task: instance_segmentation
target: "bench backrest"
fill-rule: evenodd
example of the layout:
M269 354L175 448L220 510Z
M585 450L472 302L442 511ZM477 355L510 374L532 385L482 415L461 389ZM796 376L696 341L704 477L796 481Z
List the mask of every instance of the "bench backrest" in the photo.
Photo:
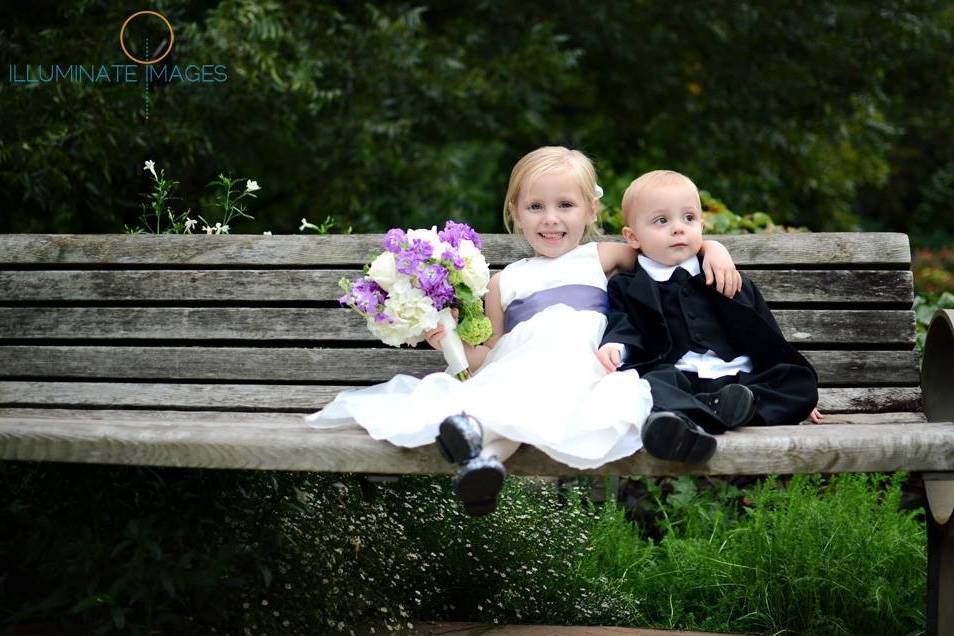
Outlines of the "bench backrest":
M360 317L337 304L339 278L355 276L380 248L381 235L301 236L0 235L0 406L298 412L317 410L344 387L381 382L400 372L420 375L444 368L440 353L425 349L392 349L373 340ZM816 365L822 387L820 408L847 421L878 422L880 413L920 412L909 242L905 235L886 232L719 236L743 271L759 284L785 334ZM509 235L485 235L484 253L494 269L528 255L527 246Z

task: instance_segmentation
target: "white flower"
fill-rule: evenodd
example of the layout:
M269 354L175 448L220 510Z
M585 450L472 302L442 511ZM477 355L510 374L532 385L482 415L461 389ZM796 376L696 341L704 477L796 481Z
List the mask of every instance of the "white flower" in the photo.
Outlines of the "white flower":
M197 223L197 221L188 217L185 222L185 233L192 233L192 229L194 228Z
M384 305L384 313L390 317L393 322L375 321L373 317L368 317L368 326L370 331L387 345L396 346L403 344L413 345L422 341L424 331L434 329L438 322L438 313L429 297L421 290L412 286L408 278L402 277L395 282Z
M465 239L460 241L458 255L464 259L465 265L460 273L463 281L471 290L475 296L481 297L487 293L490 276L489 266L482 254L470 240Z
M299 226L299 231L303 231L307 228L318 230L319 228L313 224L308 222L305 218L302 218L300 228Z
M247 180L246 187L246 192L254 192L261 189L256 180Z
M445 250L451 248L449 244L442 241L438 235L436 226L432 226L431 230L422 229L408 230L406 234L408 243L416 239L422 240L428 243L433 247L433 258L440 258Z
M270 231L265 231L264 230L263 235L268 236L272 236L272 232Z
M210 235L214 233L215 229L206 225L204 225L202 229L208 234Z
M389 291L398 278L398 273L396 267L396 261L393 253L386 251L374 259L369 268L367 275L385 290Z
M602 198L604 192L601 186L597 185L595 185L595 196L597 199Z
M227 225L221 225L217 223L218 231L219 234L228 234L230 229L230 226L226 224Z
M155 171L155 163L151 160L146 160L144 166L143 170L151 172L154 178L158 181L157 175Z

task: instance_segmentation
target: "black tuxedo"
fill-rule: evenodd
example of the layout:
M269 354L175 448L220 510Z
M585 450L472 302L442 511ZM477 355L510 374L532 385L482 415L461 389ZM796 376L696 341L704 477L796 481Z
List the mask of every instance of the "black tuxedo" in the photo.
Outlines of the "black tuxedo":
M619 273L608 282L609 305L608 324L602 343L616 342L626 346L625 362L619 370L634 369L651 384L654 401L653 410L672 410L684 412L711 432L723 432L724 426L712 410L694 398L694 394L714 392L731 381L748 385L756 397L756 424L795 424L808 416L817 403L817 374L806 358L787 342L756 286L744 275L741 291L731 300L705 284L704 274L664 283L657 283L638 263L633 271ZM740 355L750 356L753 366L752 372L705 380L675 368L674 363L689 350L703 352L710 349L725 361Z

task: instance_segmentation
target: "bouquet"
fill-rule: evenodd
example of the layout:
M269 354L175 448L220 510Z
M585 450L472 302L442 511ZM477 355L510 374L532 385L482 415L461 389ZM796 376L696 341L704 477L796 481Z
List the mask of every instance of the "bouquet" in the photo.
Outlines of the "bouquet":
M475 346L487 340L492 334L491 322L484 314L481 298L487 293L490 275L488 264L479 250L481 243L479 235L466 224L448 221L441 232L437 228L408 230L392 229L385 234L383 251L364 270L364 276L352 281L342 277L338 284L345 292L338 302L352 308L366 318L368 328L374 336L389 346L414 345L424 340L424 333L442 324L447 332L442 342L442 351L449 366L447 372L463 380L469 377L468 366L462 342ZM458 308L459 325L453 316L451 308Z

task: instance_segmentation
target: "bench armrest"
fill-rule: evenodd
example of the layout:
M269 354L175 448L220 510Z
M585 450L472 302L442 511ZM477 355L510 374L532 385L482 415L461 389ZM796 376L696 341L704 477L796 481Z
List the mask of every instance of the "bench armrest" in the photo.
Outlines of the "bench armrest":
M930 422L954 422L954 384L951 379L954 372L954 311L942 309L936 312L930 325L926 339L922 367L922 383L924 414Z

